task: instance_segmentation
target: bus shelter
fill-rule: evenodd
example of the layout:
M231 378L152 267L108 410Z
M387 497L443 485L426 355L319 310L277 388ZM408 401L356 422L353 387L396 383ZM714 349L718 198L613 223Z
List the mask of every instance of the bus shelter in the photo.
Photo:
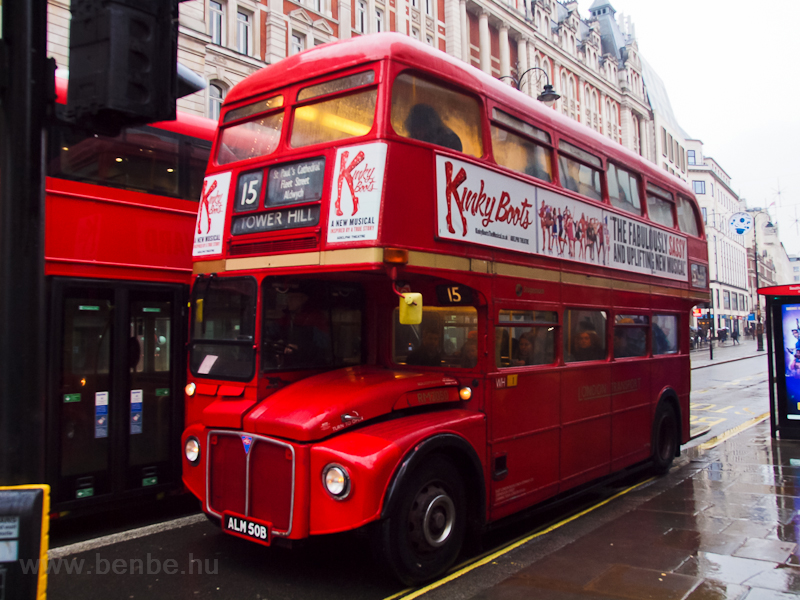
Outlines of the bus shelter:
M779 434L782 439L800 439L800 285L784 285L761 288L757 292L766 298L768 352L769 362L771 434L774 439Z

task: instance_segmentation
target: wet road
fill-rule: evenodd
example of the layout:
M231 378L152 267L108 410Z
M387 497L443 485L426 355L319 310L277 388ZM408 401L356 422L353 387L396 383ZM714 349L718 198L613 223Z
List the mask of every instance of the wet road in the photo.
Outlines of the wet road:
M759 356L692 370L691 416L690 421L691 427L695 429L710 427L709 433L686 444L686 448L700 444L769 411L768 398L768 368L766 355Z
M794 531L791 510L778 510L755 492L787 483L800 487L800 471L781 481L749 465L740 473L725 473L723 468L701 470L685 453L669 478L647 483L572 521L573 516L604 502L644 477L609 485L566 506L502 528L483 537L484 555L490 555L489 563L445 585L425 592L425 598L531 598L529 585L513 591L517 575L525 569L539 591L550 590L539 598L627 597L634 598L651 596L614 595L622 582L646 584L654 568L662 570L673 594L652 596L658 598L684 597L677 592L697 586L707 573L728 573L755 566L744 562L749 551L782 560L794 551L794 543L775 530ZM49 597L54 599L82 597L123 598L266 598L277 600L334 599L343 598L373 600L404 597L410 593L378 569L372 558L366 538L353 534L331 536L315 540L299 549L266 548L225 535L201 517L195 517L184 527L65 555L59 573L50 573ZM693 370L693 419L712 426L712 431L692 444L697 444L767 411L766 359L762 356ZM570 521L512 552L492 558L491 551L566 520ZM696 598L724 598L747 589L735 581L728 581L711 595ZM552 595L554 588L576 590L591 584L594 588L578 595ZM746 536L758 533L764 541L753 541L740 551ZM640 558L642 539L647 540L649 558ZM735 495L717 495L736 482ZM649 539L659 540L659 549L651 552ZM499 585L510 576L512 583Z

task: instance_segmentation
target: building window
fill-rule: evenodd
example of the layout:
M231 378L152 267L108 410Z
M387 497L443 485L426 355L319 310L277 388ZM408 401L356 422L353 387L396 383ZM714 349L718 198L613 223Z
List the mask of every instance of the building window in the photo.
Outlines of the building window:
M213 0L210 0L209 5L209 17L211 42L217 45L223 45L223 34L225 18L224 17L224 9L222 4Z
M692 184L694 193L697 194L705 194L705 182L703 181L693 181Z
M662 152L663 156L667 157L667 135L666 131L664 127L662 127L661 135L662 139Z
M425 12L427 16L432 16L433 14L433 0L425 0Z
M411 6L414 8L418 8L418 0L411 0Z
M376 28L377 33L383 32L383 11L376 8L375 12Z
M292 34L291 39L291 44L290 55L293 55L303 51L305 48L305 37L301 35L297 34Z
M214 84L209 84L209 97L208 114L209 118L215 121L219 121L222 101L224 96L222 88L218 85Z
M251 23L250 19L250 15L242 12L237 12L237 50L243 54L249 54L250 36Z
M359 0L356 5L355 26L356 31L362 33L366 33L366 23L367 7L367 3Z
M668 135L668 152L669 160L670 162L674 162L674 148L673 139L672 134Z
M421 39L420 38L420 33L418 29L416 28L412 28L412 37L417 40Z
M701 207L702 215L704 224L707 224L707 210L705 207Z
M434 46L434 39L432 36L428 35L426 35L426 43L431 46Z
M687 151L688 159L688 163L691 167L691 165L696 165L695 152L694 150L689 150Z

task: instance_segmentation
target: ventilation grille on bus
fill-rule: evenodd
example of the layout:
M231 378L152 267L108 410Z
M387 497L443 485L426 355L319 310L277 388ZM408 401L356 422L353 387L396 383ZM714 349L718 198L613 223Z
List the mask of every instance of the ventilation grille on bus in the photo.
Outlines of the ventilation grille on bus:
M287 239L272 240L249 243L235 244L231 244L229 255L233 256L248 255L256 255L298 251L317 249L318 245L318 239L316 235L308 237Z

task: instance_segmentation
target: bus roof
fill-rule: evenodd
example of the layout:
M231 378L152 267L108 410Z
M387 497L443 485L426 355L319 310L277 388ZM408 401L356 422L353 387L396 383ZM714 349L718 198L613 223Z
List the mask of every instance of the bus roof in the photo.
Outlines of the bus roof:
M255 97L297 82L314 78L370 62L388 59L404 63L414 68L434 73L439 77L495 100L556 130L561 137L569 138L612 159L637 167L646 172L651 180L660 180L666 185L681 188L689 197L693 195L687 183L663 170L639 155L588 127L554 110L475 67L403 34L385 32L361 36L321 45L288 57L253 74L232 88L224 100L225 107L248 101Z

